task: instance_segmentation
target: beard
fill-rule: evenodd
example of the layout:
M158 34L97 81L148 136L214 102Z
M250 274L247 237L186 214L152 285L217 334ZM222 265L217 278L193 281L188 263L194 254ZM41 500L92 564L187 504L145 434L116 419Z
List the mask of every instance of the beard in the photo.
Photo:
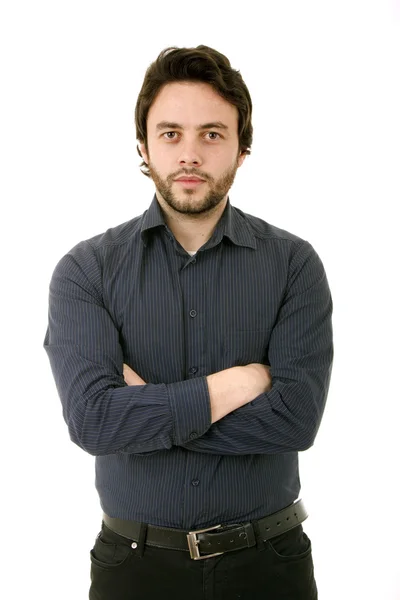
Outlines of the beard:
M169 207L182 214L188 214L195 215L209 212L220 204L227 195L234 181L238 167L238 162L227 170L217 179L212 178L211 176L198 170L182 169L170 175L164 180L149 160L148 168L156 188ZM184 175L195 175L205 180L205 183L199 187L206 187L206 191L201 192L196 189L188 189L182 188L179 193L172 191L173 185L178 186L174 179Z

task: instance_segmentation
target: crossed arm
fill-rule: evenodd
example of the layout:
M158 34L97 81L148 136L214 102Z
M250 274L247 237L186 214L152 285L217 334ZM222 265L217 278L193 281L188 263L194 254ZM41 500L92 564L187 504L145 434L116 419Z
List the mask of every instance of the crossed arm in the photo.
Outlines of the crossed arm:
M118 453L148 453L180 446L193 451L222 455L282 453L305 450L312 445L320 424L328 392L333 354L331 322L332 305L330 292L322 265L311 247L301 249L269 340L268 355L270 367L256 363L186 380L159 384L146 383L134 370L126 366L122 376L121 369L124 359L118 331L102 301L101 272L97 258L88 244L82 244L62 259L54 272L50 287L49 324L44 345L48 354L72 441L89 453L96 456ZM83 324L89 321L91 325L91 338ZM93 334L98 342L93 344Z
M257 363L253 363L244 367L234 367L214 374L206 378L208 386L210 399L211 419L211 425L231 412L250 402L259 395L270 390L272 382L269 366ZM131 386L138 385L144 385L147 383L130 367L124 363L123 366L123 374L126 384Z

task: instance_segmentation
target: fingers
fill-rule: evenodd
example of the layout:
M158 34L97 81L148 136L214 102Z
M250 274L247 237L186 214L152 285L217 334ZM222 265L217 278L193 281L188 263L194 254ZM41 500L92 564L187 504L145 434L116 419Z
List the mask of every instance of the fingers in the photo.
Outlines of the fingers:
M128 386L131 385L145 385L146 383L139 375L126 364L124 362L123 367L123 374L125 382Z
M123 367L123 374L125 382L128 385L134 385L136 381L136 375L134 371L126 364L124 362Z

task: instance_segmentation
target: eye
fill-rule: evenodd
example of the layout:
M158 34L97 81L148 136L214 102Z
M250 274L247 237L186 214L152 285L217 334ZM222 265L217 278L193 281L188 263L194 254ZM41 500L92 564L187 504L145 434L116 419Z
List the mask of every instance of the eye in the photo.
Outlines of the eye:
M171 134L174 135L178 132L170 131L169 131L165 133L164 132L163 137L167 136L167 139L174 139L176 138L170 137Z
M208 135L209 135L221 137L219 133L215 132L208 132L207 136ZM214 140L219 139L216 137L211 138Z

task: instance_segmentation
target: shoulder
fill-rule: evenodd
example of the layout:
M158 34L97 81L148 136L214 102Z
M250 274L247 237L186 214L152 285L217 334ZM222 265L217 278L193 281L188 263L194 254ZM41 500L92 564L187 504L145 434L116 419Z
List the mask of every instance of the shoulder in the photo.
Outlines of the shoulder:
M313 251L311 244L306 240L295 234L284 229L278 227L257 216L247 213L235 207L234 208L240 219L244 220L259 243L258 246L261 250L273 251L279 254L283 254L292 257L299 252L301 254L306 251L311 252Z
M320 258L313 246L310 242L297 235L282 228L276 226L259 217L244 212L238 208L234 207L240 218L246 222L257 241L257 248L261 251L273 256L281 264L286 264L289 269L296 271L300 269L306 264L313 268L324 269Z
M247 223L250 227L252 231L257 238L279 242L287 242L297 244L306 242L302 238L286 230L273 225L261 218L244 212L236 207L234 209Z
M141 217L135 217L134 219L108 229L102 233L81 241L71 248L58 262L53 273L53 281L60 278L69 279L76 281L86 280L92 282L98 282L101 278L105 255L111 255L120 248L128 245L134 241L140 232L140 221Z
M104 232L77 243L63 258L70 257L80 261L92 258L97 255L101 255L103 251L116 249L121 246L128 244L134 240L137 233L140 233L140 221L141 217L136 217L133 219L108 229Z
M115 246L120 246L129 243L140 230L142 216L140 216L108 229L104 232L88 239L80 243L91 247L95 252L105 248Z

